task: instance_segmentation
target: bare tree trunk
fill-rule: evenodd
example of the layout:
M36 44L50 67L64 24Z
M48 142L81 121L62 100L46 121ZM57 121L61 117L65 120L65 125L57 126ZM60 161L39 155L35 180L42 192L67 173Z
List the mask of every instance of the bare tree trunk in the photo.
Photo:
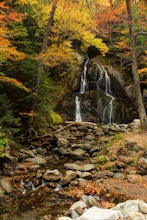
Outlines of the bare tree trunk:
M128 23L130 34L130 39L132 54L132 70L134 81L134 85L136 97L137 104L139 117L140 118L141 126L142 129L147 129L147 118L145 109L144 104L142 98L141 90L140 85L140 80L138 72L138 66L136 54L135 41L135 37L133 25L133 20L131 8L131 4L130 0L126 0L126 4L128 16Z
M54 1L51 12L50 11L50 16L48 22L46 31L44 37L42 46L41 51L41 53L44 53L46 51L48 42L48 38L51 32L51 29L53 25L54 16L56 8L58 1L59 0L54 0ZM39 86L41 82L42 74L43 61L40 58L38 69L38 71L36 83L36 92L38 92Z
M53 25L54 17L58 1L59 0L54 0L50 14L48 21L46 30L44 36L42 46L40 53L44 53L46 51L48 43L48 38L51 32L52 27ZM35 90L36 96L37 97L39 93L39 88L41 84L41 82L43 71L43 60L41 59L40 58L39 62L37 75L36 82ZM31 133L33 129L33 125L34 117L35 114L33 114L33 116L30 118L29 123L29 133ZM36 100L34 100L32 104L32 109L30 110L35 113L36 109Z

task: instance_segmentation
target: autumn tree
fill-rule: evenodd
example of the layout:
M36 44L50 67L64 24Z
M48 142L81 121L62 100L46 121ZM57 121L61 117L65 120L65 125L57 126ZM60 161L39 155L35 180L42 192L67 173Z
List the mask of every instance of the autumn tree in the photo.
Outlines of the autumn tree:
M128 23L130 34L131 54L132 52L132 71L134 79L134 85L136 97L137 104L139 116L141 124L141 126L143 129L147 129L147 117L143 102L142 97L140 86L140 81L138 71L137 57L136 53L135 42L135 36L133 24L133 20L131 8L131 2L130 0L126 0L126 4L128 16Z

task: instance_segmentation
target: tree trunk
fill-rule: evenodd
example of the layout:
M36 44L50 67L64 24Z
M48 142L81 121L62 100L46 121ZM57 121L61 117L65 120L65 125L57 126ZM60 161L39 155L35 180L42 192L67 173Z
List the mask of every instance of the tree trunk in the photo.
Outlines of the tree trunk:
M140 85L140 80L138 72L138 66L136 54L135 41L135 37L133 25L133 20L131 8L131 4L130 0L126 0L126 4L128 16L128 23L130 34L130 38L132 57L132 70L134 81L134 85L136 97L138 112L140 120L142 130L143 129L147 129L147 118L145 109L144 104L142 98L141 90Z
M54 1L51 12L50 11L50 16L48 22L46 31L44 37L42 46L41 51L41 53L44 53L46 51L48 42L48 38L51 32L51 29L53 25L54 16L56 8L58 1L59 0L54 0ZM38 92L40 83L41 83L42 74L43 70L42 67L43 69L43 62L41 59L39 62L38 71L36 83L36 92Z
M50 14L48 21L46 30L44 36L42 46L40 53L44 53L46 51L48 43L48 38L51 32L52 27L53 25L54 17L58 1L59 0L54 0ZM41 58L39 61L37 76L36 81L35 91L36 97L38 96L39 92L39 90L41 83L43 71L43 61ZM34 114L33 115L30 119L29 122L29 133L31 134L34 129L33 130L33 125L34 117L36 110L36 106L37 102L36 99L34 99L32 104L32 108L31 109Z

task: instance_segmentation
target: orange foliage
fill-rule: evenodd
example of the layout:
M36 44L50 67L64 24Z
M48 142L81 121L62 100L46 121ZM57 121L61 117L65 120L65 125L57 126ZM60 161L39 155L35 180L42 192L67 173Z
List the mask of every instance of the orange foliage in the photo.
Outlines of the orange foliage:
M23 85L22 82L18 81L17 79L4 76L0 76L0 81L6 83L8 83L21 89L25 90L27 92L31 92L31 90Z
M9 37L11 33L8 27L9 22L12 21L18 22L22 21L22 19L26 16L23 14L19 13L9 6L6 5L5 1L1 2L0 3L0 39L0 49L1 47L0 54L1 60L11 59L14 60L21 60L25 58L25 57L24 53L19 52L11 43L9 39Z

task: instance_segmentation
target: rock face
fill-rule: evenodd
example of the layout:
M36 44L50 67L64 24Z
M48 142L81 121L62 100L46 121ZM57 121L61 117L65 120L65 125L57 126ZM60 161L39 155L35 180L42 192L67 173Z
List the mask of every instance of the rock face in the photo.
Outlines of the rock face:
M105 88L106 90L105 79L105 75L106 71L110 79L109 84L112 96L115 97L112 104L113 108L112 121L116 123L127 123L131 121L138 115L136 112L136 108L134 105L135 100L134 89L132 85L125 88L125 82L121 73L113 68L108 66L99 65L95 60L89 60L86 73L86 79L87 85L86 89L85 94L80 94L80 74L79 77L78 83L76 91L74 90L64 98L62 106L59 107L59 111L64 114L67 120L75 120L75 98L78 94L80 98L81 110L81 114L83 121L88 121L102 123L100 122L108 123L109 119L103 121L104 109L106 110L109 102L110 97L106 97ZM108 112L111 109L107 109Z

